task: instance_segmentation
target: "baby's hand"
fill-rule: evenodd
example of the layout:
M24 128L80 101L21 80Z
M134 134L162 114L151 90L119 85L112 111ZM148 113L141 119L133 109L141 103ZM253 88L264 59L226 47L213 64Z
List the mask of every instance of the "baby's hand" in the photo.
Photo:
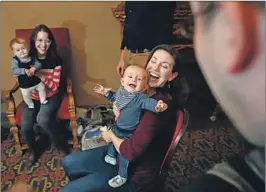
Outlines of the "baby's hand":
M25 72L28 77L31 77L33 75L31 71L29 69L25 69Z
M36 68L34 67L32 67L29 69L33 76L35 74Z
M106 96L111 90L111 88L106 88L99 84L98 84L93 88L94 92L95 92L102 95Z
M155 109L157 112L161 112L165 111L168 107L168 105L161 100L160 99L155 107Z

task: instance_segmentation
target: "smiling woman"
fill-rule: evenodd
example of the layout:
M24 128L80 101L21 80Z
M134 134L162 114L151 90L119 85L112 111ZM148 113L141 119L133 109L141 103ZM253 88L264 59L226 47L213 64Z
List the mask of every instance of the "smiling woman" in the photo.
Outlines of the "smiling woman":
M111 189L107 182L118 174L116 167L105 162L111 160L104 158L108 150L107 146L71 154L65 157L61 163L66 173L69 178L70 182L59 191L64 192L77 191L81 192L112 191L128 191L133 192L151 189L155 186L162 162L172 138L176 123L176 113L177 109L176 104L178 102L171 94L173 88L170 83L175 79L177 80L180 61L179 57L172 46L168 45L159 45L150 53L146 69L149 75L149 87L146 94L151 98L157 101L161 100L168 104L168 108L165 112L157 114L148 111L144 111L134 133L127 139L117 137L115 132L111 130L101 133L104 140L113 144L120 157L124 157L129 162L128 171L128 179L125 184L118 188ZM116 159L112 159L112 163L117 164ZM116 184L120 179L117 179L113 182ZM180 94L181 90L174 90ZM131 119L131 116L126 119Z
M57 136L55 127L57 109L58 110L61 104L62 94L59 88L60 88L61 66L62 63L60 58L57 53L56 44L54 37L50 29L45 25L41 24L33 29L30 41L30 49L29 53L30 57L34 58L40 62L42 67L39 71L34 74L37 77L43 82L47 96L48 103L44 104L41 104L38 92L34 91L31 92L31 97L34 103L34 109L29 109L24 103L22 108L21 131L27 145L28 145L30 154L27 160L27 166L30 167L35 163L36 159L36 153L40 150L36 148L33 126L36 121L49 137L49 138L55 145L57 147L63 151L63 152L68 153L68 150L65 142L63 147L62 136Z

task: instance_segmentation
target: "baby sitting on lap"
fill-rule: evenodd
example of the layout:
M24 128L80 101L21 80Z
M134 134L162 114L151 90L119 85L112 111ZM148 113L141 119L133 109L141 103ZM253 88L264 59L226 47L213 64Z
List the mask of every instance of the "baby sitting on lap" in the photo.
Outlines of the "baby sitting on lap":
M116 118L116 122L111 128L113 132L117 137L122 138L128 138L132 135L136 128L139 122L142 113L142 109L148 110L156 113L165 111L168 107L167 104L160 100L158 101L149 97L149 96L144 93L148 87L148 75L146 70L140 66L136 65L131 65L126 68L123 76L121 79L121 87L115 92L111 91L111 88L105 88L101 85L97 85L94 89L95 92L105 96L109 100L115 104L116 108L120 111L120 115ZM127 172L129 161L120 154L119 157L119 166L118 175L108 181L109 185L114 188L122 186L127 180L128 175ZM107 154L105 157L105 162L116 166L116 160L117 152L112 143L108 149Z

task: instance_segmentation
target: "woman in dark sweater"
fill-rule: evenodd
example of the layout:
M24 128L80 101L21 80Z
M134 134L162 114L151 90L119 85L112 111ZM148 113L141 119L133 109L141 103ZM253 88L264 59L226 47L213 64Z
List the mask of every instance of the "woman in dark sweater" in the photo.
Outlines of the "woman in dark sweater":
M154 182L158 175L162 161L171 141L176 123L176 111L177 109L169 92L170 84L178 75L178 57L174 49L168 45L160 45L155 48L150 55L148 60L146 69L150 75L148 95L157 100L162 100L168 104L169 108L164 112L160 114L144 111L143 115L136 130L130 139L120 139L114 135L112 131L103 132L102 135L105 141L113 143L117 151L130 161L128 181L121 187L112 189L115 191L122 191L133 192L147 189L153 186ZM104 155L106 154L107 146L68 155L62 160L62 165L69 178L70 182L60 190L63 192L77 191L81 192L98 192L110 191L108 180L117 175L117 167L104 162Z

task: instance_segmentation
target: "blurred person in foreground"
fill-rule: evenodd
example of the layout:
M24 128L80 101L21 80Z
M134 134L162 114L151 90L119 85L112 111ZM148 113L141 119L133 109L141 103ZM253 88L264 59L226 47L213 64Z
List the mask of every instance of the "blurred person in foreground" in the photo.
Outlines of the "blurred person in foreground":
M202 71L209 85L217 99L238 130L253 147L251 151L243 157L237 157L225 162L216 165L203 176L197 179L184 188L182 191L189 192L193 191L216 192L252 192L265 190L265 88L265 2L192 2L190 3L194 18L195 27L194 36L194 40L196 56Z

